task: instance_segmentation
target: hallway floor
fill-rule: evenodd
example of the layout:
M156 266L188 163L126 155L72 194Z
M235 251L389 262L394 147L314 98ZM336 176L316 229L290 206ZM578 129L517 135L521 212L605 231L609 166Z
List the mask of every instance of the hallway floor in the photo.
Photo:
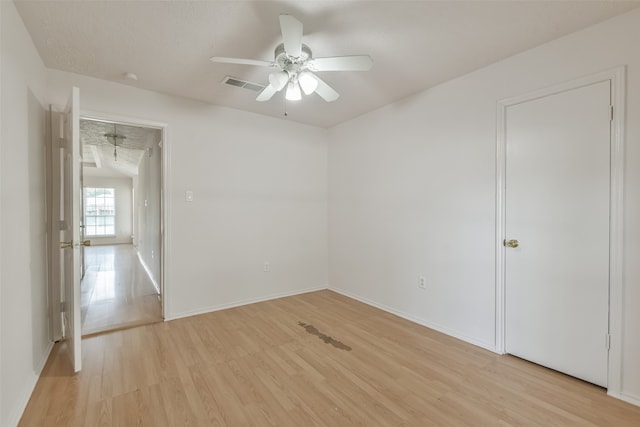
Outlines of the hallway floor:
M139 260L133 245L88 246L85 250L86 266L86 272L81 285L81 306L82 332L83 336L106 331L162 321L160 297Z

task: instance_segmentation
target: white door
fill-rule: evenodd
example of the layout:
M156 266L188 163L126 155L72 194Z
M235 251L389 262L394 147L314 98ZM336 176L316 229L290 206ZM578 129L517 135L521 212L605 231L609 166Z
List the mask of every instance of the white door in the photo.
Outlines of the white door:
M63 315L64 327L64 336L68 353L75 372L81 371L81 345L80 284L81 276L80 253L82 243L80 229L81 205L80 170L81 166L79 132L79 89L74 87L63 116L63 140L64 154L62 163L64 180L62 184L63 202L61 228L61 257L63 261L61 265L61 279L63 283L64 305Z
M505 346L508 353L605 387L607 383L609 288L609 201L610 165L610 81L604 81L507 107L506 118L507 159L506 164L506 242L513 241L506 249L506 305Z
M80 258L79 262L80 268L80 283L84 279L86 268L85 246L90 246L90 240L85 240L84 196L84 192L83 175L84 177L82 162L82 155L80 161L78 168L79 170L79 193L75 193L78 195L80 205L78 209L79 213L79 241L83 243L80 246ZM82 153L82 147L80 146L80 153Z
M61 303L63 290L61 283L61 261L64 254L60 247L62 237L60 230L61 218L61 187L63 180L62 170L61 141L60 120L57 112L56 114L50 105L47 115L48 144L46 150L46 165L47 177L46 181L47 197L46 201L48 236L53 236L47 241L48 247L47 253L48 259L48 288L49 334L51 341L58 342L63 338L63 327Z

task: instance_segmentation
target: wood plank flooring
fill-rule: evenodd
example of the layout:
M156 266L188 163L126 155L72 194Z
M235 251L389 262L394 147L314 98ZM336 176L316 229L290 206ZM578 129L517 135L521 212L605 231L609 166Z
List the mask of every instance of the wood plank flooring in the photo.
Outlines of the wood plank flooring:
M83 340L83 371L72 376L69 365L61 357L61 343L55 347L22 418L20 426L442 426L640 426L640 408L606 396L603 389L510 356L500 356L329 291L320 291L91 337Z
M86 272L81 284L81 305L82 335L88 335L110 330L162 321L161 305L158 294L149 277L139 261L137 254L133 245L115 245L93 246L85 248Z

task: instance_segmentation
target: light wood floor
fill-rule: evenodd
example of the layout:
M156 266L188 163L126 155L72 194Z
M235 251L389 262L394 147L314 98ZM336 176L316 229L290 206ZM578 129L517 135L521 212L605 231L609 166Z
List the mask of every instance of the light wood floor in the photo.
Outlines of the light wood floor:
M498 425L581 426L640 426L640 408L606 396L605 390L510 356L499 356L326 290L87 338L83 340L83 372L71 376L69 366L60 356L61 345L56 345L23 416L21 426L315 426L494 426Z
M140 263L133 245L106 245L104 246L93 246L85 248L85 256L86 272L81 284L81 302L82 334L87 335L114 329L162 321L161 307L159 296L149 277Z

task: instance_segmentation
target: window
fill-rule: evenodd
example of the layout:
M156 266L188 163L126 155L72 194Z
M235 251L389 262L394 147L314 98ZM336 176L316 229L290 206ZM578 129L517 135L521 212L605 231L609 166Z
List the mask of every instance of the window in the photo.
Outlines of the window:
M84 190L84 202L85 210L84 214L85 224L85 234L89 236L104 236L115 235L115 188L98 188L86 187Z

